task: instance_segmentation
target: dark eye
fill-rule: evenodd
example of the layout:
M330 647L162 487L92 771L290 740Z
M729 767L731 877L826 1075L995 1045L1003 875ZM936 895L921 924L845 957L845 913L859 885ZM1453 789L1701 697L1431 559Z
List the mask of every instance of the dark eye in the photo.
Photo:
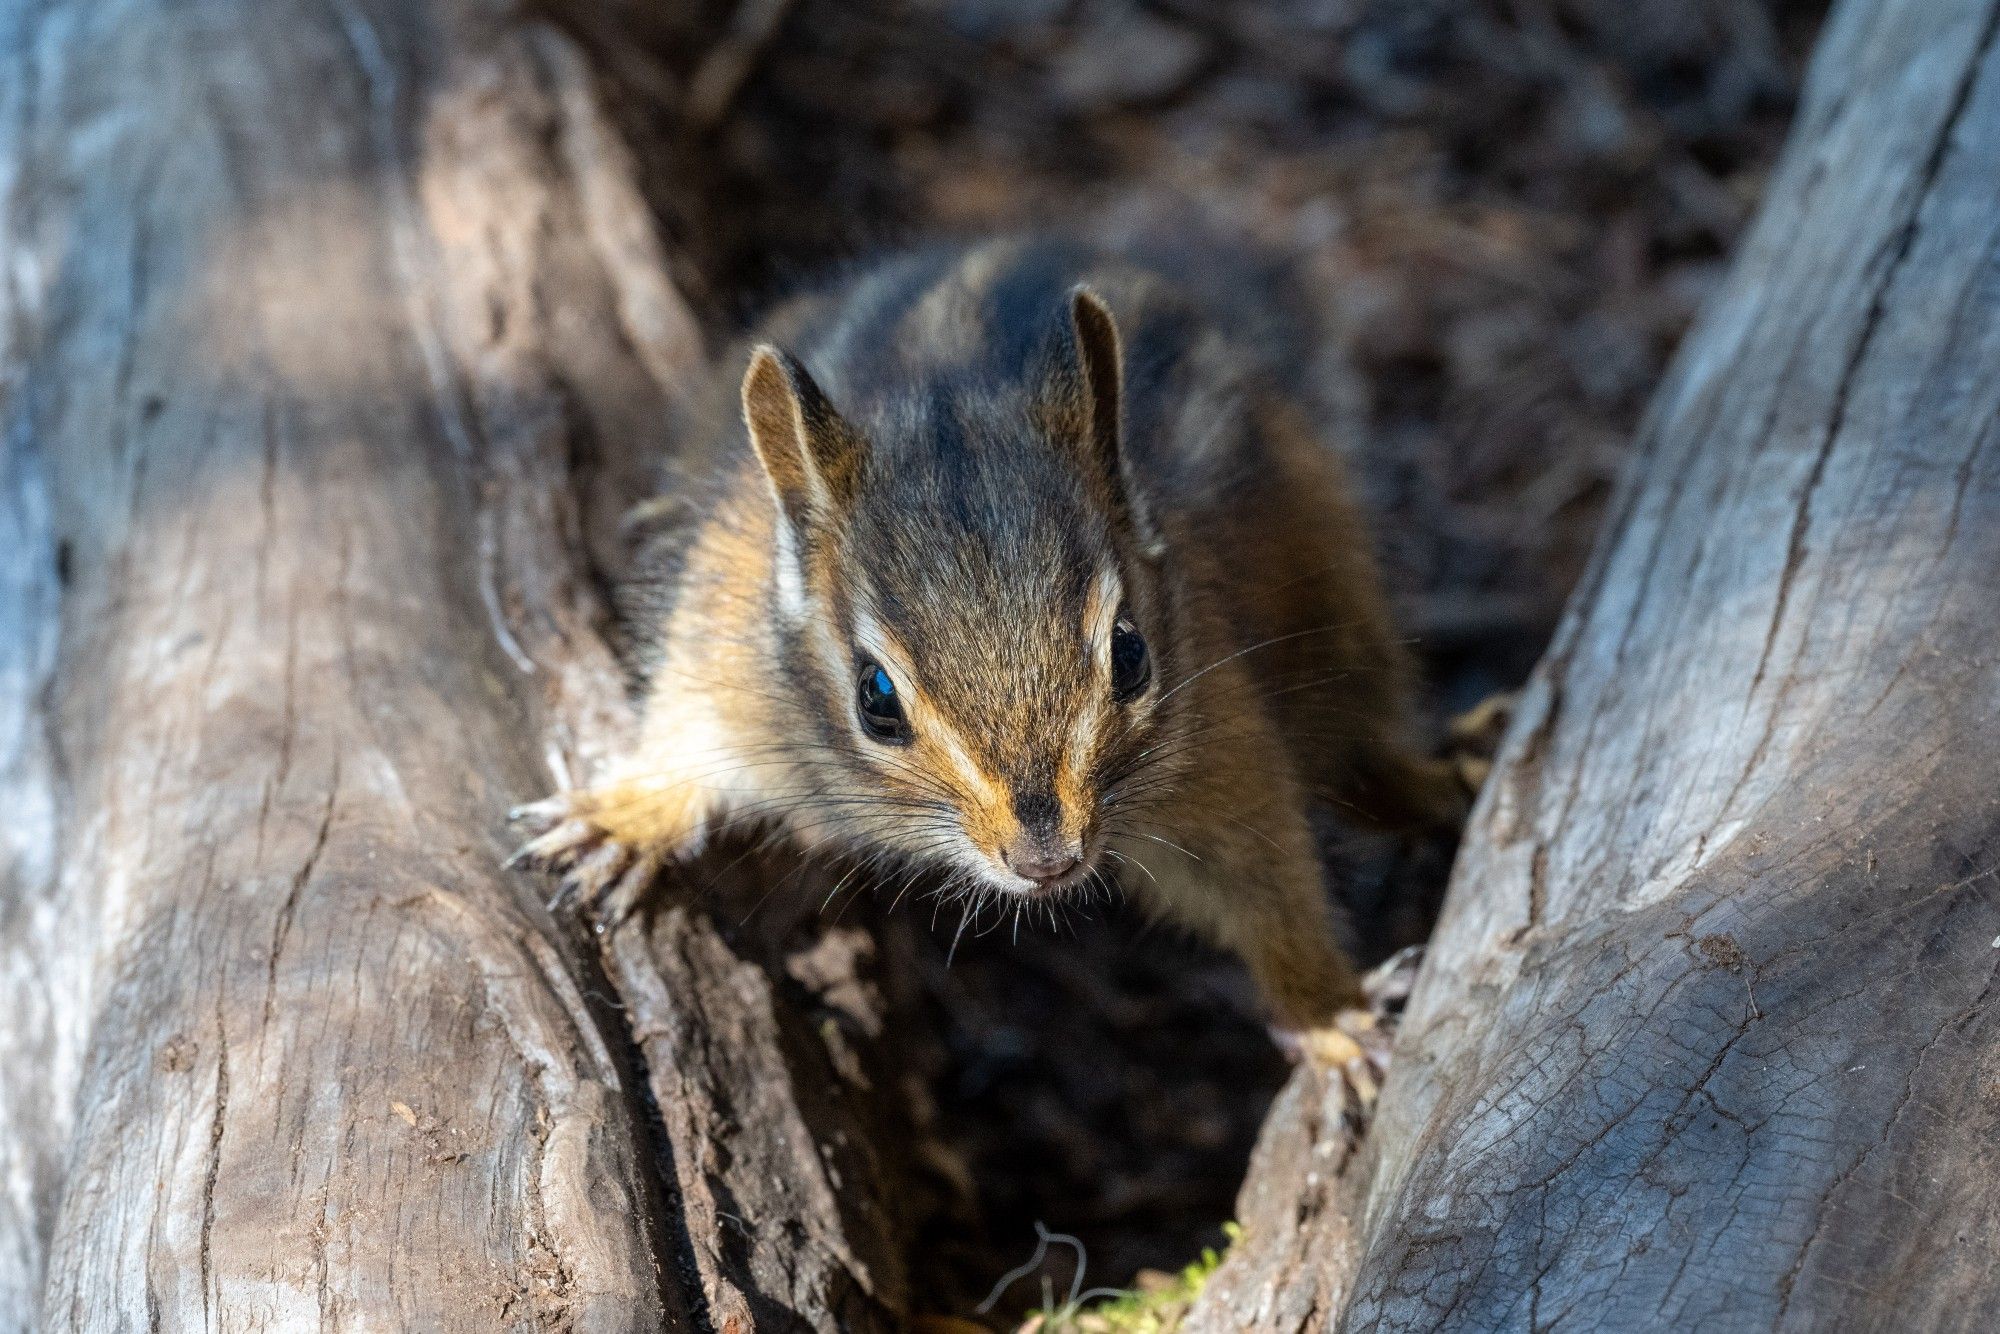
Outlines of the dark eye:
M1130 621L1121 617L1113 628L1110 646L1111 677L1115 695L1121 701L1129 700L1144 690L1152 675L1150 655L1144 638Z
M870 735L881 742L905 743L910 738L910 729L893 680L878 663L864 661L860 671L857 688L857 709L863 725Z

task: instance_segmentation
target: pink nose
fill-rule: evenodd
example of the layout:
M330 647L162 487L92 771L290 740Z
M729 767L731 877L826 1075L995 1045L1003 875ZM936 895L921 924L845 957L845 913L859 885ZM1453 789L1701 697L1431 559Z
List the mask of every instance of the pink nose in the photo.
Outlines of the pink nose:
M1008 868L1018 875L1044 886L1061 880L1073 873L1081 864L1081 854L1073 848L1052 853L1039 847L1026 847L1017 845L1005 851L1003 858Z

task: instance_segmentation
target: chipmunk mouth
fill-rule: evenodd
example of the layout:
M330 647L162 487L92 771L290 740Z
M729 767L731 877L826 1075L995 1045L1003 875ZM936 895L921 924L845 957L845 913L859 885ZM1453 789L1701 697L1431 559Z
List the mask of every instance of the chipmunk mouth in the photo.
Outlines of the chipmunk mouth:
M1076 889L1100 873L1103 844L1094 829L1067 848L1054 848L1033 840L997 845L964 837L961 855L952 859L965 871L970 871L988 890L1019 899L1041 901L1052 899Z
M1097 870L1097 848L1086 845L1058 863L1043 863L1030 868L1017 868L1004 852L993 859L1007 891L1030 899L1046 899L1065 893L1090 878Z
M1063 894L1088 878L1094 868L1087 862L1080 859L1068 870L1058 875L1044 878L1037 878L1014 875L1015 885L1012 891L1026 897L1036 899L1050 898Z

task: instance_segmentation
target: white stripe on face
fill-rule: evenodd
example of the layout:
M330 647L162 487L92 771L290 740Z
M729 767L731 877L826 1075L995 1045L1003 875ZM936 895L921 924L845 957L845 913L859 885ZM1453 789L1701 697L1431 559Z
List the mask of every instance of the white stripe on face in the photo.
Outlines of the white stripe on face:
M1110 669L1109 659L1111 634L1124 603L1122 578L1116 568L1107 566L1101 570L1086 598L1084 631L1085 639L1101 672L1108 682Z
M1080 794L1089 791L1085 780L1096 754L1099 730L1103 716L1103 701L1093 694L1072 725L1071 742L1066 755L1065 782L1059 784L1059 791ZM1065 822L1067 826L1069 813L1065 810Z
M1098 748L1100 730L1106 722L1111 692L1110 645L1113 631L1124 608L1124 589L1121 574L1114 565L1101 568L1085 599L1083 629L1085 642L1099 680L1099 688L1089 693L1071 726L1070 742L1065 755L1064 782L1058 786L1078 800L1088 801L1089 785L1086 781Z
M856 647L887 669L896 685L912 729L942 752L967 793L983 801L996 803L1006 796L1005 786L994 782L977 764L962 737L939 711L928 709L913 664L898 643L866 607L857 603L855 614Z

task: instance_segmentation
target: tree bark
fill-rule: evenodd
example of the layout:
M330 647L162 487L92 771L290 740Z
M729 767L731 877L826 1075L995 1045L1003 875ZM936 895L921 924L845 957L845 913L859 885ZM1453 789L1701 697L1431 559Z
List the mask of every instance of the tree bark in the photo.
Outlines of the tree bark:
M8 1017L0 1029L0 1313L33 1311L38 1301L47 1230L60 1182L67 1107L49 1105L51 1088L71 1084L80 1040L65 997L73 994L69 965L77 954L62 947L69 928L54 889L57 844L54 807L56 752L41 707L54 668L58 598L55 552L39 458L12 435L0 441L0 809L7 813L0 825L0 1013ZM9 325L0 310L0 334Z
M2000 4L1990 0L1846 0L1826 28L1791 142L1730 277L1689 336L1642 429L1638 458L1583 585L1527 692L1469 831L1372 1128L1359 1152L1324 1083L1302 1074L1276 1110L1242 1201L1247 1239L1208 1288L1197 1328L1989 1328L2000 1318L1997 1042L2000 1038L2000 711L2000 448L2000 209Z
M200 1328L874 1328L894 1323L907 1296L879 1199L891 1176L831 1198L867 1147L849 1087L867 1079L867 1052L827 1074L842 1034L805 1029L826 997L858 1032L883 1020L868 952L829 933L780 975L683 912L609 941L614 977L539 905L545 885L503 872L506 809L586 770L627 724L588 549L702 368L701 334L671 281L625 162L566 40L479 0L305 4L76 0L10 8L0 23L0 176L9 264L0 296L6 453L0 467L0 995L9 1009L0 1061L0 1327L65 1329ZM718 1240L717 1214L790 1249Z

